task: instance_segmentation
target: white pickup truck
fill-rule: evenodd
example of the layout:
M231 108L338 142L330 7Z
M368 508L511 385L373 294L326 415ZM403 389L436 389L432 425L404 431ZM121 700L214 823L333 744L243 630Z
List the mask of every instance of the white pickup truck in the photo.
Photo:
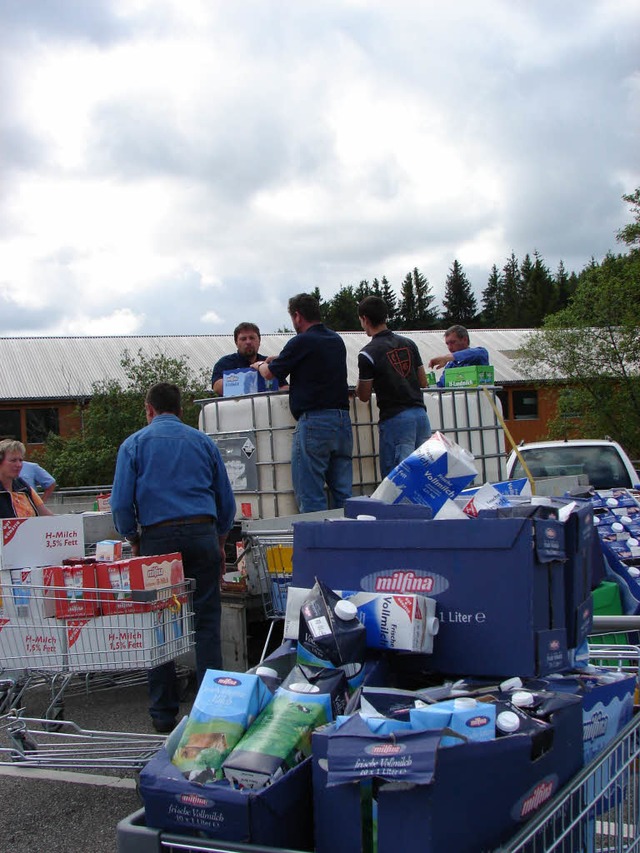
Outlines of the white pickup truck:
M640 488L640 476L623 448L617 442L607 439L577 439L570 440L531 442L521 444L518 449L533 478L558 477L586 474L591 485L596 489L625 488ZM524 477L526 473L516 452L512 451L507 461L507 478L512 479Z

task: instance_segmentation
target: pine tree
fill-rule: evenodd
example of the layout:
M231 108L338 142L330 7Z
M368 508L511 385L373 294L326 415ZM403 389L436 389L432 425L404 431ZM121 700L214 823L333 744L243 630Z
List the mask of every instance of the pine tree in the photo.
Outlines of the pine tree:
M381 286L378 295L384 300L387 305L388 311L388 317L387 321L389 325L397 326L399 319L399 312L397 296L384 275L381 280Z
M555 277L556 298L557 306L556 310L563 310L567 305L569 300L570 292L569 278L562 260L560 260Z
M456 259L455 259L446 280L443 302L444 310L442 320L445 328L454 324L460 324L464 326L472 326L477 316L477 302L462 266Z
M502 302L500 314L498 318L500 325L506 328L518 328L520 325L520 320L522 304L521 279L519 264L513 252L503 268Z
M527 327L540 327L547 315L557 310L557 290L553 279L547 267L538 252L535 251L533 264L528 254L525 259L529 261L525 272L524 261L521 267L522 288L524 309L521 315L521 324Z
M482 292L482 311L481 318L483 326L489 328L500 326L499 319L502 313L502 305L503 283L502 275L495 264L493 264L486 288Z
M327 304L326 316L323 321L332 329L336 331L351 331L361 329L357 311L358 302L353 286L347 286L341 288L335 296Z
M431 306L435 299L428 280L418 269L414 268L413 272L407 274L402 285L402 296L399 312L401 316L401 329L411 330L436 328L439 320L438 313Z

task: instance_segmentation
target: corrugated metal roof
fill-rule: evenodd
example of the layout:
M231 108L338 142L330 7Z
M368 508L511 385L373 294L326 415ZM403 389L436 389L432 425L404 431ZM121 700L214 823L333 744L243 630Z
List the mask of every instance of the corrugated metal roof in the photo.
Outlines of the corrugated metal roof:
M45 337L0 338L0 400L74 399L91 395L93 384L112 378L124 383L125 374L120 361L127 350L134 359L140 349L148 358L159 355L177 359L186 358L193 371L206 370L208 374L218 358L235 350L233 335L166 336ZM471 345L486 347L495 370L496 382L523 382L527 378L514 369L513 355L532 330L471 330ZM413 331L405 333L417 343L426 365L431 357L446 353L442 330L434 331ZM362 332L344 332L343 336L347 348L349 385L355 385L357 378L357 354L369 338ZM288 334L267 334L262 337L261 350L265 355L276 355L292 335Z

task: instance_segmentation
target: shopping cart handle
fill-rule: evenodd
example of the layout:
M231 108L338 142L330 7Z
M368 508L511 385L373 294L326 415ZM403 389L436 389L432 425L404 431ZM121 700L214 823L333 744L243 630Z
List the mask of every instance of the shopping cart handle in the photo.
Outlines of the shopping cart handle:
M616 631L629 631L640 630L640 616L610 615L593 616L593 624L592 633L606 633Z

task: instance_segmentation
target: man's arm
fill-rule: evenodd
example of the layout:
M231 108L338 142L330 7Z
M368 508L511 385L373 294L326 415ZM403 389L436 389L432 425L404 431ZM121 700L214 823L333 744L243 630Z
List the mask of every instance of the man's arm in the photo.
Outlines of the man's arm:
M43 491L42 498L43 502L46 502L53 492L54 492L56 485L55 481L50 485Z
M435 368L439 369L444 367L447 363L453 360L453 354L449 353L448 354L440 356L435 357L430 360L428 364L429 368Z
M428 388L428 381L425 369L423 365L419 365L417 369L417 376L420 388Z
M371 399L373 383L373 380L366 380L358 379L355 389L355 394L358 399L365 403Z
M223 396L223 392L224 382L223 378L215 380L212 385L212 391L219 396Z

